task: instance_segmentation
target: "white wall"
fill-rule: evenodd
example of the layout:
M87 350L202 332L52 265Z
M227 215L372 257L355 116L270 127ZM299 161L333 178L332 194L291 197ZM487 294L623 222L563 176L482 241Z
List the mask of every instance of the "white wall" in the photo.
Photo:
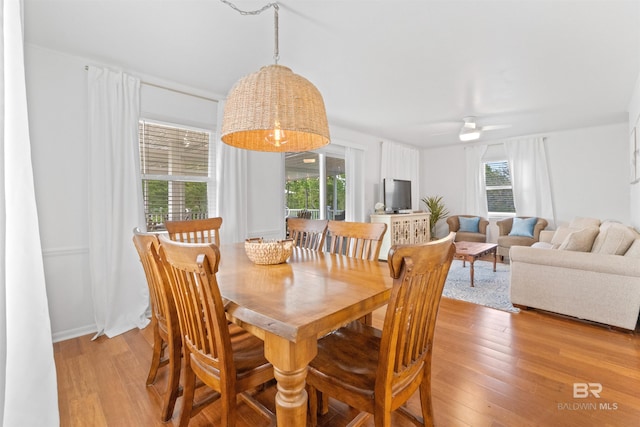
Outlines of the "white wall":
M35 185L52 331L55 338L91 333L95 330L88 261L88 225L87 208L88 204L87 167L87 109L85 60L27 46L25 53L27 91Z
M640 73L631 97L629 108L629 125L627 135L631 135L632 128L636 127L636 140L640 146ZM630 223L638 230L640 230L640 183L630 185Z
M566 223L576 216L585 216L603 219L615 219L629 224L628 157L628 131L626 122L621 124L550 133L547 135L546 146L553 200L557 224ZM421 187L423 196L442 195L451 214L463 213L464 204L463 193L465 178L463 144L453 146L422 150L421 157ZM442 237L448 229L445 221L438 223L437 234ZM497 237L497 229L492 220L489 239L494 242Z
M628 191L629 173L627 123L615 125L574 130L550 135L547 141L547 153L556 218L558 224L570 221L575 215L617 220L629 224L629 195Z

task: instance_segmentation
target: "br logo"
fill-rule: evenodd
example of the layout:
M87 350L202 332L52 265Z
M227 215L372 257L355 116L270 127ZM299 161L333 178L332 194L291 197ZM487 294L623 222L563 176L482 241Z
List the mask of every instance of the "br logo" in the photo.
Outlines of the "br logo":
M603 388L600 383L573 383L573 398L586 398L592 395L596 398L600 398L600 394Z

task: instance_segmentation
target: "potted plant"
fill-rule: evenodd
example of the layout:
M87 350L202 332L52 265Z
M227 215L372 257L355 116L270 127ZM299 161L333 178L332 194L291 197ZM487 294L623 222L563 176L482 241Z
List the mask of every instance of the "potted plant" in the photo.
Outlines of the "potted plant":
M423 198L421 200L426 206L427 210L430 214L429 223L430 221L430 234L432 239L435 239L436 223L441 219L443 219L449 216L449 212L444 204L442 196L432 196Z

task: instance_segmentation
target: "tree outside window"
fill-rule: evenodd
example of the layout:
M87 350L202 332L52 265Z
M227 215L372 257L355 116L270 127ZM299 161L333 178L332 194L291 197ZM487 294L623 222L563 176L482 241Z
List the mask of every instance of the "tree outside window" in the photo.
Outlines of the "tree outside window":
M515 213L515 207L513 195L512 183L510 173L508 161L498 161L496 162L485 162L485 181L488 210L489 213Z
M344 159L313 152L304 152L302 153L287 153L285 157L285 202L289 216L298 216L302 211L310 214L311 218L344 219L345 214L346 182ZM320 164L324 164L324 171L320 171Z

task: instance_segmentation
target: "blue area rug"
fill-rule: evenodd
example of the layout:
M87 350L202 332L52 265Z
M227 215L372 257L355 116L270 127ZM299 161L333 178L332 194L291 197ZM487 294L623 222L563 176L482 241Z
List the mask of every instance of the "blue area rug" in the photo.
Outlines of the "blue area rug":
M461 300L509 312L518 313L520 310L511 304L509 295L510 283L509 264L497 263L495 274L493 271L493 263L485 261L476 261L474 264L474 287L470 287L470 271L468 262L464 268L461 260L454 260L451 266L443 292L444 297Z

